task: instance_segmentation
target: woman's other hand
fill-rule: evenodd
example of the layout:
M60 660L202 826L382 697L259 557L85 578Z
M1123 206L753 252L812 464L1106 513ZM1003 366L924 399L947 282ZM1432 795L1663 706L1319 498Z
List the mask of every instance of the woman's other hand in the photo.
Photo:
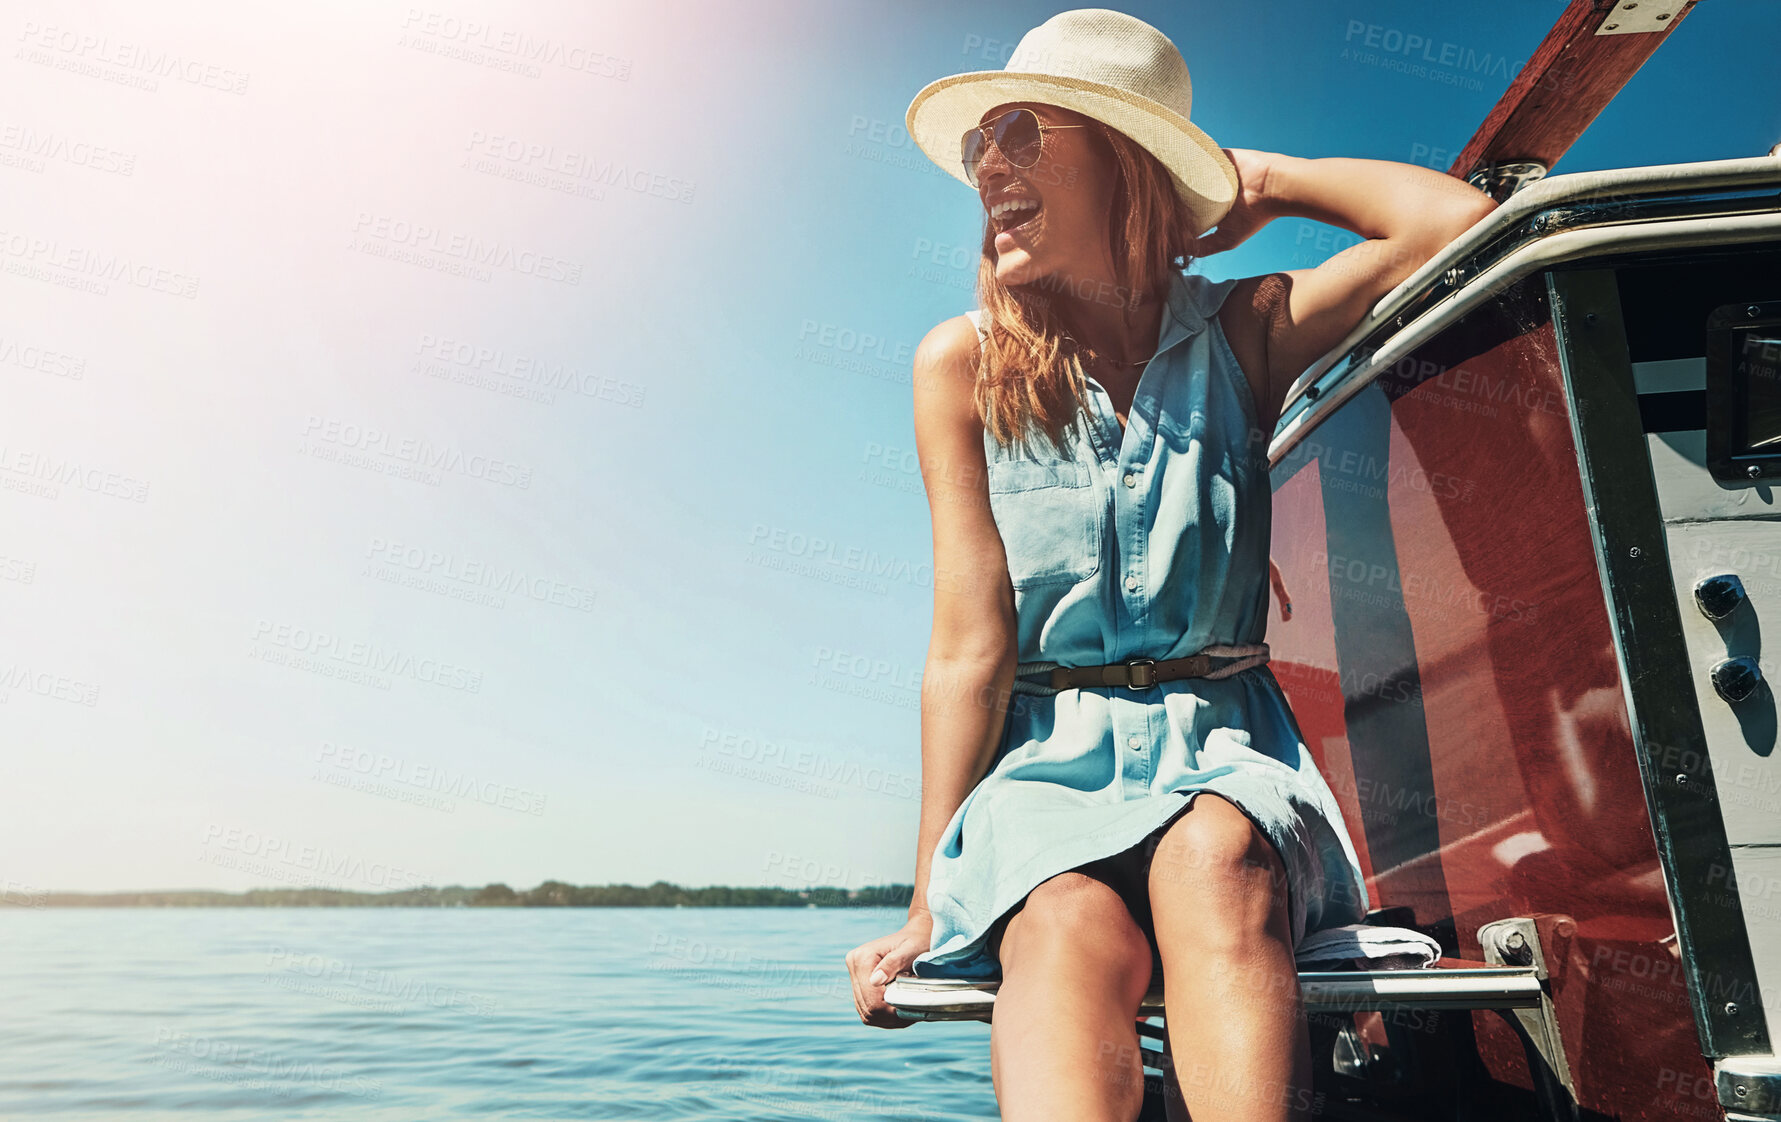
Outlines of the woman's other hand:
M1271 206L1267 190L1268 172L1275 154L1261 151L1241 148L1223 148L1237 171L1239 179L1238 196L1213 231L1199 238L1193 256L1201 257L1234 248L1279 215Z
M932 916L923 910L913 915L899 931L864 944L849 952L846 957L857 1012L864 1024L882 1028L902 1028L914 1022L899 1017L894 1008L884 1002L884 989L897 975L907 970L915 957L929 950L933 924Z

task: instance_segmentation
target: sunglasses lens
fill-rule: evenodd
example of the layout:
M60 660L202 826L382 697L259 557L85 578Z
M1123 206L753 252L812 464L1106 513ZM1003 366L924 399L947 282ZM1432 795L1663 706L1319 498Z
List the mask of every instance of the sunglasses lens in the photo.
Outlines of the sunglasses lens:
M981 128L972 128L964 134L961 144L961 151L963 166L970 184L974 187L978 186L978 168L986 149L986 138Z
M1015 109L998 117L993 121L968 130L961 140L962 164L972 187L979 186L978 170L988 148L985 132L986 127L993 136L995 146L1014 167L1025 169L1034 166L1040 154L1042 134L1036 114L1026 109Z
M1041 142L1041 132L1038 119L1032 111L1025 109L1017 109L995 120L993 133L996 145L1014 166L1021 168L1031 167L1038 159Z

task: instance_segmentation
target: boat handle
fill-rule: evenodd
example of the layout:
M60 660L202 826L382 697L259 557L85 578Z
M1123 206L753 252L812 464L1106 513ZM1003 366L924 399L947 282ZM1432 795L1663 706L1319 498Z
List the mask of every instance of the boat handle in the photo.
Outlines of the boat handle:
M1721 660L1711 668L1710 675L1715 690L1724 701L1735 704L1743 701L1753 694L1762 683L1762 674L1757 660L1747 655Z
M1695 584L1694 595L1698 609L1710 620L1718 621L1727 617L1748 597L1739 577L1733 574L1721 574L1704 578Z

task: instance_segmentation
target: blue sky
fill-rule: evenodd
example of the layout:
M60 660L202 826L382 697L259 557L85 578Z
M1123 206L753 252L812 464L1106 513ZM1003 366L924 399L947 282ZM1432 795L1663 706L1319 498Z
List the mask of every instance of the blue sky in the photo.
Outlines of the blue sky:
M88 4L74 17L40 4L13 21L14 48L0 64L0 368L9 404L0 424L0 508L11 531L0 553L0 741L15 798L0 825L0 891L505 882L884 883L912 875L919 771L918 682L930 624L929 523L913 452L908 356L932 325L973 306L976 195L929 164L900 128L915 90L946 73L999 68L1022 34L1060 6L960 2L669 3L245 6ZM1195 83L1194 120L1222 145L1447 167L1562 7L1557 2L1462 5L1272 2L1129 5L1181 45ZM1759 0L1700 4L1553 172L1759 155L1781 138L1780 9ZM1214 279L1315 264L1353 238L1286 219L1200 267ZM1451 44L1468 65L1409 67Z

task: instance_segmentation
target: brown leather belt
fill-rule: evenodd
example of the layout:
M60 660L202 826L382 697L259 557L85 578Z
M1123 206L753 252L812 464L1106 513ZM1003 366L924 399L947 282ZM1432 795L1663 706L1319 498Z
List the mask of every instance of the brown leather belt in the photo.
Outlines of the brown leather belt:
M1068 667L1059 666L1017 674L1017 680L1032 686L1049 686L1052 691L1079 688L1114 687L1139 690L1149 688L1160 682L1195 677L1205 677L1225 667L1241 662L1254 665L1267 661L1266 644L1256 644L1241 654L1217 655L1202 652L1180 658L1160 660L1142 657L1105 665Z

